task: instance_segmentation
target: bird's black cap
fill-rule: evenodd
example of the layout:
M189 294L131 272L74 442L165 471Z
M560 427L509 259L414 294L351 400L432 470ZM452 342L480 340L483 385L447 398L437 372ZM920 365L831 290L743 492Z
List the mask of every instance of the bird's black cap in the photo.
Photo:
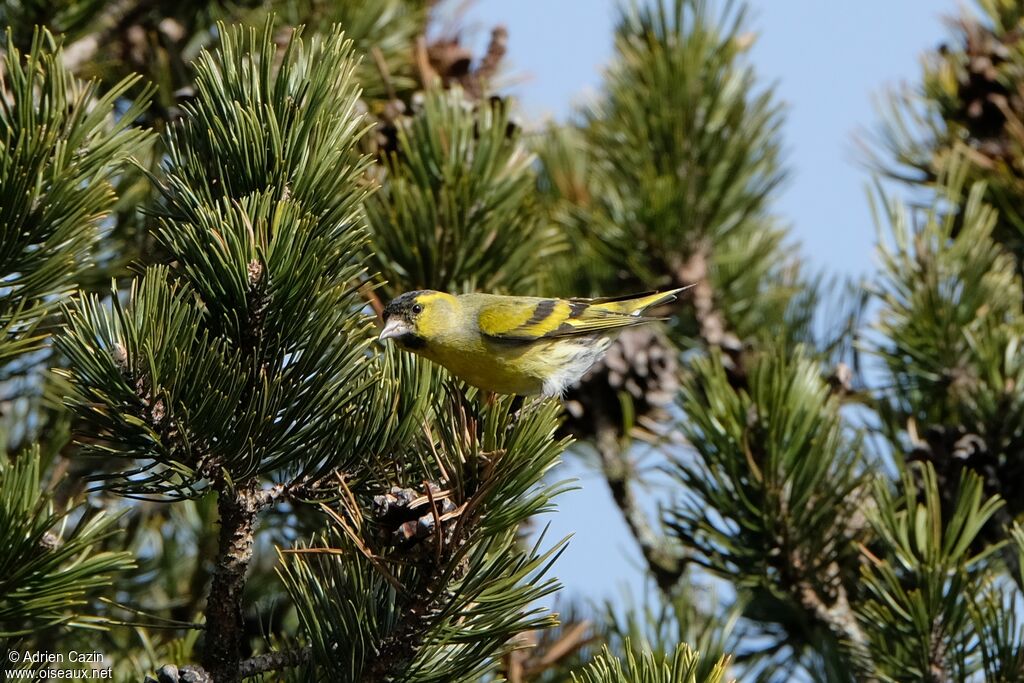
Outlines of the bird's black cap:
M431 290L417 290L404 293L390 301L384 309L382 315L383 319L386 321L393 316L398 316L407 320L412 317L411 310L419 296Z

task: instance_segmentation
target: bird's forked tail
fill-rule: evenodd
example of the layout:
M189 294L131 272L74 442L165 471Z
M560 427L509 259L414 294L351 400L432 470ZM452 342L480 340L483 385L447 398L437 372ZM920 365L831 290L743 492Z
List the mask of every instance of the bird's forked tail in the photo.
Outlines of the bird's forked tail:
M659 292L652 292L605 299L595 299L590 303L594 308L624 315L640 316L643 312L650 308L676 300L679 294L696 285L692 284L680 288Z

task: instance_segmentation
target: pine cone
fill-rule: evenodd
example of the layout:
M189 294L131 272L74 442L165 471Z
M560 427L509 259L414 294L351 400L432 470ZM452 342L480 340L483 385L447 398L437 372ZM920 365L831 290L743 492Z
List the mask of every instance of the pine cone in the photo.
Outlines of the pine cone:
M671 403L678 389L678 353L655 327L645 326L625 330L612 344L602 361L597 364L568 392L565 402L567 416L562 428L563 432L581 439L593 438L597 433L599 422L606 421L617 426L623 423L623 414L620 396L624 394L632 403L635 419L657 419L663 415L665 407Z
M432 85L432 78L437 77L443 89L461 88L467 109L506 103L507 99L493 92L491 82L499 71L507 52L508 32L502 25L492 29L491 39L484 54L476 60L477 64L473 69L474 57L468 48L462 45L458 36L438 39L428 45L421 41L417 48L421 50L420 83L414 91L397 93L395 97L387 101L361 102L362 111L375 121L372 131L362 142L362 150L382 161L401 153L398 137L399 128L410 120L421 108L426 92ZM511 137L519 132L519 124L509 120L506 136Z
M957 84L957 106L950 117L965 127L980 152L994 159L1004 159L1013 153L1006 127L1008 110L1019 116L1024 113L1024 99L1021 94L1007 88L1004 70L1012 67L1011 51L1022 38L1017 31L1000 34L975 21L964 20L960 23L965 43L962 56L963 64ZM949 51L944 46L939 54L947 58Z
M457 507L446 492L430 483L430 496L410 488L392 487L387 493L373 497L373 514L379 526L379 540L382 544L393 546L408 553L423 550L432 550L439 535L437 529L438 521L442 526L441 538L443 543L447 543L458 517Z
M496 74L507 53L509 33L505 27L499 25L492 29L490 40L485 53L479 60L477 66L473 69L473 54L462 44L457 36L438 40L427 46L427 56L432 70L440 77L443 87L448 88L456 85L462 88L470 99L479 100L487 95L488 83Z

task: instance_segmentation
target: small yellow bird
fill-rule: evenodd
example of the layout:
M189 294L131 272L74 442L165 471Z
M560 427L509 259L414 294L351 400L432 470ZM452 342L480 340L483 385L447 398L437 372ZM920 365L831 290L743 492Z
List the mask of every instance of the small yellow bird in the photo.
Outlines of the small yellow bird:
M589 299L563 299L475 294L454 295L430 290L406 292L392 300L383 311L384 327L378 339L392 339L403 348L443 366L456 376L483 390L504 394L560 396L599 360L620 328L662 320L641 315L646 309L675 299L684 288L617 298Z

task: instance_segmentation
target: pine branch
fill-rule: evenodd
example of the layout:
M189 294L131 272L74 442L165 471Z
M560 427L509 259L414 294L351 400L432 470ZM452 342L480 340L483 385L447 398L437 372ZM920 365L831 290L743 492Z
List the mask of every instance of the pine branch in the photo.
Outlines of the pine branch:
M366 243L361 206L368 190L361 178L367 163L354 149L366 126L358 109L351 45L337 28L306 43L297 30L280 49L269 21L262 31L219 25L220 46L197 60L196 99L185 106L182 120L170 130L158 234L173 266L152 266L134 283L127 301L115 295L107 306L89 298L68 312L68 333L59 341L71 362L72 401L93 451L122 458L126 470L106 473L110 489L123 493L171 500L216 492L220 526L212 584L205 608L206 624L200 671L218 683L233 683L243 675L242 653L247 645L243 597L260 512L279 500L314 494L348 462L363 476L390 443L421 424L423 373L389 353L371 353L374 333L357 290L366 277L358 257ZM260 483L271 477L279 483L264 489Z
M619 427L602 415L595 418L597 425L595 446L601 459L604 476L613 497L642 553L651 574L664 595L669 597L686 569L685 559L677 552L669 549L670 539L656 534L634 493L631 466L620 439Z
M245 679L300 666L309 663L312 651L308 648L301 649L285 650L266 653L242 660L238 665L240 679ZM202 666L190 665L179 668L173 665L165 665L158 670L156 682L147 677L146 683L216 683L220 681Z
M792 294L793 259L786 254L785 237L770 212L770 199L786 175L779 165L781 109L770 88L758 90L756 74L745 59L750 37L742 33L746 7L729 2L717 16L709 3L696 0L659 0L624 5L616 31L615 56L606 73L603 95L586 109L580 139L556 135L555 150L541 154L553 172L544 180L555 181L551 191L560 221L570 229L574 243L585 245L584 256L599 263L575 280L597 276L606 281L589 282L603 293L627 287L699 284L693 292L696 320L681 319L676 327L689 338L693 321L708 345L738 355L741 340L776 339L786 331L781 323Z
M387 683L407 671L421 650L426 636L436 621L439 603L446 585L461 578L457 575L450 575L445 561L452 559L444 556L439 563L427 558L419 570L422 574L416 584L404 586L405 599L399 609L400 616L398 622L378 646L376 655L366 669L361 680L365 683ZM471 529L461 526L462 533L470 533ZM453 539L456 544L460 539Z
M288 7L287 16L291 25L303 25L310 33L323 34L330 32L335 25L344 28L346 38L353 42L354 52L362 58L355 71L355 76L371 114L379 114L381 110L396 103L410 104L420 84L416 74L412 49L416 38L427 30L428 13L421 3L404 0L352 0L325 3L318 0L293 0Z
M69 623L81 626L96 626L100 621L77 613L95 590L110 585L111 574L135 567L130 553L103 550L104 543L117 533L117 517L91 511L82 505L55 512L51 498L43 492L40 481L41 467L39 449L35 447L12 460L0 455L0 546L5 550L0 556L0 639L27 635L46 626Z
M242 615L242 592L244 588L246 571L252 558L254 533L261 501L252 489L235 489L224 486L218 493L218 506L220 530L217 560L206 608L206 639L202 658L203 666L217 683L232 683L239 680L241 675L240 664L241 650L244 638L244 627Z
M533 293L543 284L544 271L535 267L538 260L557 254L564 246L556 233L543 223L531 196L534 184L533 157L522 143L520 131L510 122L509 106L498 101L473 103L461 89L428 91L421 110L412 117L398 122L397 136L398 152L389 157L381 189L364 204L371 230L368 263L386 282L384 291L391 296L414 289Z
M310 649L276 651L241 660L241 653L246 639L242 598L248 569L252 559L255 533L260 513L282 498L305 495L313 489L308 485L288 486L281 484L259 489L253 481L247 487L239 490L220 478L214 484L218 492L219 533L215 567L204 613L205 642L202 651L202 666L184 666L180 671L173 665L163 666L158 677L159 683L218 683L236 681L263 673L294 667L309 661Z
M724 683L731 657L724 656L716 661L708 660L685 643L680 643L671 654L664 655L664 660L648 650L636 656L627 643L625 661L613 655L607 647L597 658L578 673L573 673L572 682L578 683ZM707 673L703 676L697 675L703 670Z
M735 386L744 386L746 373L742 357L743 345L740 339L729 330L724 313L716 304L715 293L709 271L709 265L712 258L708 240L701 240L691 254L682 262L677 261L669 266L669 270L674 274L675 286L694 285L684 294L690 297L702 341L710 348L720 350L728 361L728 370Z
M271 669L261 669L267 671L295 665L299 662L294 653L282 652L270 653L258 662L240 660L245 636L242 593L245 586L246 574L253 555L254 536L260 513L286 493L286 487L280 484L259 490L253 482L245 488L236 488L222 481L217 486L219 522L220 528L216 565L205 610L205 628L206 638L202 658L203 666L216 683L229 683L259 672L257 666L278 664Z
M842 643L858 654L863 653L865 640L852 617L848 588L854 585L858 562L854 543L866 531L853 521L865 495L859 443L845 435L838 402L821 376L819 366L799 353L780 349L752 357L748 385L737 389L717 356L693 363L693 374L684 381L682 406L687 418L680 426L693 450L693 458L680 458L672 467L686 493L669 515L668 527L701 565L757 592L758 598L747 610L749 618L777 623L787 632L779 641L824 651ZM792 618L801 611L809 618Z
M988 525L985 536L996 542L1005 538L1007 523L1024 511L1019 482L1024 471L1018 458L1006 456L1024 449L1024 438L1014 427L1024 416L1020 382L1024 380L1024 366L1016 352L1024 338L1024 291L1016 258L993 237L1000 216L983 201L985 185L964 186L968 178L965 160L948 162L948 173L934 190L952 202L966 196L963 206L952 210L936 207L920 212L880 193L878 203L884 210L882 228L892 236L879 246L883 267L874 292L881 302L876 353L884 361L885 383L896 388L878 403L883 422L895 446L910 461L930 461L938 476L945 506L951 505L964 472L973 471L982 476L987 493L1000 494L1007 504Z
M711 347L722 347L726 339L726 323L721 312L715 308L713 288L708 280L709 247L707 241L702 241L685 261L675 264L674 269L676 283L692 283L693 287L688 292L692 300L701 335L705 343Z
M944 510L935 468L927 464L904 471L901 490L896 496L882 482L875 486L875 506L869 517L878 537L877 554L864 549L865 563L861 578L865 596L858 608L858 617L867 639L873 670L882 679L897 678L921 680L937 683L969 679L982 662L970 656L975 640L972 619L1009 623L1002 610L1009 605L1002 600L984 607L996 577L988 558L998 550L993 544L974 550L976 538L992 515L1005 503L998 497L986 497L980 477L967 472L957 488L951 509ZM1020 633L989 639L992 634L982 631L987 641L982 644L988 650L994 642L1014 640Z
M376 682L398 680L420 683L475 680L489 670L495 658L509 651L520 633L552 627L552 617L530 607L540 596L549 594L557 585L543 577L563 545L544 551L520 546L516 531L529 516L547 509L549 499L563 488L539 484L565 444L552 439L557 406L550 403L513 415L509 398L480 407L454 389L435 405L436 414L448 416L433 422L408 454L396 456L396 462L421 472L427 481L414 487L392 486L372 498L369 506L351 491L340 497L341 511L327 508L335 524L330 546L297 549L283 554L289 561L280 569L319 667L334 679Z
M0 279L4 284L0 305L0 373L14 359L41 347L44 338L37 326L66 300L89 260L91 250L98 239L100 222L116 201L109 180L126 165L129 155L143 148L151 136L147 132L130 127L152 91L144 87L137 100L118 118L114 118L115 104L139 79L126 77L101 96L96 83L80 83L62 65L54 37L45 31L34 31L27 55L15 47L13 33L8 30L0 77Z
M945 193L945 187L932 194L954 167L965 166L968 181L959 189L968 190L977 183L984 184L985 201L999 209L992 236L1014 255L1020 273L1024 249L1021 232L1024 227L1024 174L1019 163L1024 153L1024 124L1020 115L1024 108L1024 53L1020 49L1021 6L1017 3L980 0L947 21L951 34L936 49L926 52L921 61L922 68L919 83L893 91L883 103L881 126L863 144L866 159L876 171L936 198ZM952 211L959 214L966 206L967 192L954 198Z
M243 679L262 674L292 668L306 663L310 660L311 654L310 647L300 649L279 651L262 654L242 661L239 666L240 674Z

